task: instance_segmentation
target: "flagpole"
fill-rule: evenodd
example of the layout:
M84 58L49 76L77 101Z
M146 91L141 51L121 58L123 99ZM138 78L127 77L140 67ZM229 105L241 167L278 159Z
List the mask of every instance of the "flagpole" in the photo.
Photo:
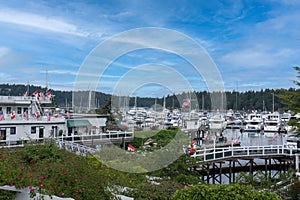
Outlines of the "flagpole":
M46 92L48 89L48 70L46 68Z
M29 95L29 81L27 81L27 95Z

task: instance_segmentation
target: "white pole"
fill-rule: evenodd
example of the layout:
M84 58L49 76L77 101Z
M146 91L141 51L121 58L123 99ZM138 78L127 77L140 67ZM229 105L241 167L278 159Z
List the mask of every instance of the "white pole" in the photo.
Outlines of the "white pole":
M273 110L272 108L274 114L274 92L273 94Z
M299 170L299 156L297 153L295 156L295 168L298 173Z

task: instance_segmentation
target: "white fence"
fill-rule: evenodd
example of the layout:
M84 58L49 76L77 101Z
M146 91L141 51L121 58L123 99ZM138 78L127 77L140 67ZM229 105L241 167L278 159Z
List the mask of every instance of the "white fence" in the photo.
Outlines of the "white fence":
M126 140L124 141L132 140L134 137L134 132L111 131L99 134L80 135L64 136L62 136L51 138L57 140L81 143L83 144L87 142L91 143L96 142L103 142L107 143L115 141L119 141ZM31 142L34 143L41 143L45 140L52 139L50 138L41 138L37 139L25 138L24 139L12 140L0 140L0 148L19 147L23 147L25 143Z
M218 148L210 148L198 149L195 153L190 156L195 157L199 157L203 159L203 161L208 161L221 160L223 159L237 157L235 158L248 157L253 157L274 156L282 155L289 156L295 156L300 154L300 149L294 148L289 147L291 146L283 145L270 145L266 146L253 146L233 147L233 146Z
M69 142L71 141L66 141L56 140L56 144L58 148L63 149L67 149L65 150L70 151L76 153L78 155L84 155L82 156L90 155L94 154L97 150L93 148L83 145L77 143Z

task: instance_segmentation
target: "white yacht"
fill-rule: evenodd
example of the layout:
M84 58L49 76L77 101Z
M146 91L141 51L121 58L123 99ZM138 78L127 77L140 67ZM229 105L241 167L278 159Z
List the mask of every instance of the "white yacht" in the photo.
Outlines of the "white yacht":
M262 115L258 113L251 113L249 114L248 115L246 121L245 119L246 124L245 128L245 132L260 132L262 130L263 126L263 122Z
M291 115L292 114L288 113L284 112L286 113L282 113L281 117L281 121L284 122L288 122L291 117Z
M275 132L279 132L281 128L280 123L280 114L277 112L273 112L275 113L270 113L265 116L264 126L263 128L265 136L268 136L273 137L274 133Z
M220 113L218 113L214 115L210 118L209 119L209 129L212 130L224 130L226 126L225 119Z

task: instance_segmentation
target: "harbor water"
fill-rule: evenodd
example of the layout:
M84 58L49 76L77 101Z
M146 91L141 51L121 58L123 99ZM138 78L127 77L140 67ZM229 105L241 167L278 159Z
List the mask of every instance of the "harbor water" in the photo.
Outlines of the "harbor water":
M243 132L241 133L239 129L227 129L222 132L223 136L227 137L228 140L232 140L237 139L239 140L241 146L255 146L274 145L281 145L285 144L287 136L286 134L280 133L279 135L275 135L277 134L276 132L272 133L265 134L264 132Z

